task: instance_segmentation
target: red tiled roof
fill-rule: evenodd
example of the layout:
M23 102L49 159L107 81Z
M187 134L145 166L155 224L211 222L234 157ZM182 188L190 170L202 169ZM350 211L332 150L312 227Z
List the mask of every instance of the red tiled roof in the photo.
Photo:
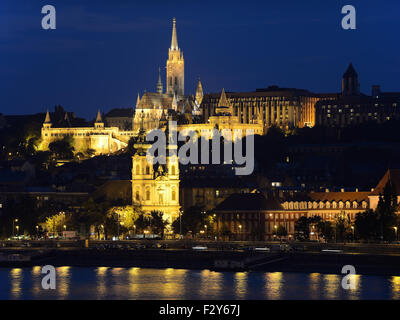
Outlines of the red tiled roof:
M335 202L344 201L342 202L350 201L354 201L361 202L365 200L366 202L368 199L368 195L371 195L370 194L369 190L368 192L310 192L308 195L311 201L337 201Z

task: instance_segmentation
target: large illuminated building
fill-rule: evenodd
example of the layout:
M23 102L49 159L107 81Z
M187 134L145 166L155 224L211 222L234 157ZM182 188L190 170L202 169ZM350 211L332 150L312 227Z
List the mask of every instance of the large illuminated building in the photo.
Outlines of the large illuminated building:
M192 131L211 139L215 129L231 131L233 140L246 135L247 130L252 130L248 133L261 134L265 133L261 118L255 118L247 123L243 123L234 111L232 102L227 97L224 90L218 95L217 109L212 116L203 119L200 107L204 98L203 87L199 78L195 95L185 95L184 86L184 62L183 53L179 47L176 26L176 21L174 17L173 22L171 43L166 64L166 89L165 92L160 69L158 75L158 81L156 85L156 92L145 92L141 97L138 93L135 112L131 108L123 109L115 109L106 114L104 122L99 110L93 127L53 126L49 112L48 111L42 128L42 142L40 146L40 150L47 150L50 143L67 137L72 138L74 148L76 153L84 153L88 150L93 150L93 154L109 154L126 147L130 139L137 136L141 125L146 132L160 128L165 129L167 118L178 122L177 131L187 134Z
M172 144L167 144L167 152L165 164L154 164L146 157L147 151L152 145L147 141L145 137L146 133L144 129L140 129L138 138L134 147L136 151L132 158L132 195L133 203L140 205L143 211L148 213L154 210L163 212L164 217L171 224L179 215L180 206L179 203L179 164L176 152L169 153L170 149L176 150L177 146Z
M324 220L334 223L339 217L349 222L354 223L357 214L369 209L376 210L380 197L384 192L385 185L390 182L394 188L398 204L400 200L400 170L388 169L375 188L368 191L348 191L342 190L333 192L327 189L323 192L310 192L282 198L266 195L260 192L233 194L217 205L213 211L216 216L216 230L220 232L228 230L234 240L273 240L276 236L274 235L279 227L284 227L287 233L287 238L295 238L295 222L302 217L310 218L316 216L320 217ZM311 229L310 238L317 239ZM400 214L399 209L396 214Z
M298 127L311 127L315 125L315 103L322 98L327 99L335 98L337 94L316 94L303 89L285 88L274 86L269 87L250 92L226 92L227 97L232 105L232 113L238 118L240 123L246 124L250 124L258 120L262 121L265 133L270 126L277 126L284 130L288 130ZM207 120L218 112L219 96L218 92L204 95L203 101L201 107L203 117L206 122Z

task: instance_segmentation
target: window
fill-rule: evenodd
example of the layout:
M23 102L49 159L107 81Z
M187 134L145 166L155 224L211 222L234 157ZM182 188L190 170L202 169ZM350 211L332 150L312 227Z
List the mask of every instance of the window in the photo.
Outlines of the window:
M176 201L176 193L175 188L172 192L172 201Z
M140 173L140 166L138 165L136 165L136 174L139 175Z
M171 168L171 174L174 175L176 174L175 166L173 165Z
M146 200L150 200L150 191L148 188L146 191Z
M135 197L136 201L139 201L140 199L139 191L137 189Z
M150 167L148 164L146 167L146 173L147 175L150 174Z

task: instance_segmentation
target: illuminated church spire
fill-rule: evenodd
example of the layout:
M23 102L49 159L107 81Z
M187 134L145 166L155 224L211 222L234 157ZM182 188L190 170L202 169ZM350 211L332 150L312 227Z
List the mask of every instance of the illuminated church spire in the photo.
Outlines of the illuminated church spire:
M199 78L197 87L195 97L197 103L200 107L200 105L203 99L204 94L203 91L202 85L200 79L201 78Z
M140 101L140 95L138 91L137 101L136 104L136 108L138 108Z
M178 50L178 44L176 28L176 20L174 16L173 21L173 27L172 34L171 45L170 49L173 50Z
M171 46L169 49L167 64L167 69L166 76L167 74L166 83L166 93L173 95L174 93L179 97L184 96L184 61L183 54L179 48L178 45L176 27L176 21L174 17L173 23Z
M163 92L163 86L161 78L161 72L159 67L159 73L157 85L157 92L160 94L164 93Z

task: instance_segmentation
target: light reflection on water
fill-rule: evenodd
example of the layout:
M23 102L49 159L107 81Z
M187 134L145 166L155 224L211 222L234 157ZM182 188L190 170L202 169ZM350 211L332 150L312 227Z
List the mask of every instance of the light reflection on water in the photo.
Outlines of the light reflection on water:
M0 268L0 299L400 299L400 276L391 277L354 275L355 289L351 290L345 290L341 288L342 275L311 273L253 272L217 272L208 270L160 269L132 268L118 268L100 267L96 268L60 267L56 268L57 276L57 290L44 290L41 286L42 277L41 268L37 266L32 268Z

